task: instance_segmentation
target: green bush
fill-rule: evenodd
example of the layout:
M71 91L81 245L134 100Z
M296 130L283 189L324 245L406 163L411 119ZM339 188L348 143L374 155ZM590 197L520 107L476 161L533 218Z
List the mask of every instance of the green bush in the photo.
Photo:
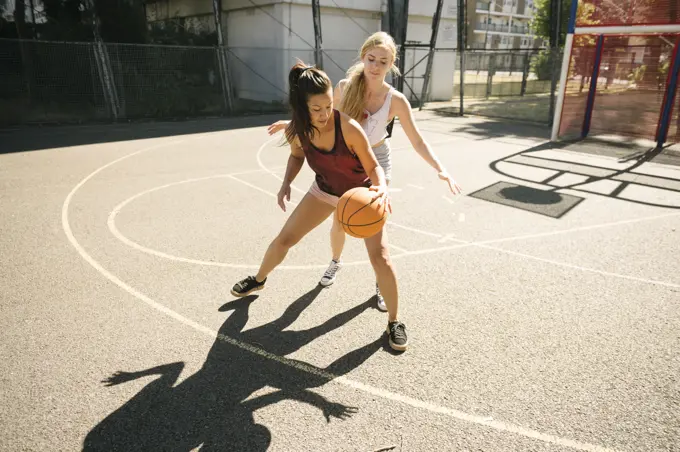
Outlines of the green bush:
M531 64L531 70L536 76L538 80L551 80L553 71L553 60L552 53L549 49L543 50L533 57ZM560 62L556 61L557 66L554 69L558 71Z

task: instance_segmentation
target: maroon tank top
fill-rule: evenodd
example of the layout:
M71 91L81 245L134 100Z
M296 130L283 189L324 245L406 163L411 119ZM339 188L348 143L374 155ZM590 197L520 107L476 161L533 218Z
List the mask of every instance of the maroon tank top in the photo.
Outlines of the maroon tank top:
M348 190L359 186L370 187L371 181L357 156L349 150L342 133L340 112L334 109L335 135L335 142L333 148L329 151L321 150L314 146L309 139L301 140L307 162L316 175L316 182L321 190L335 196L340 197Z

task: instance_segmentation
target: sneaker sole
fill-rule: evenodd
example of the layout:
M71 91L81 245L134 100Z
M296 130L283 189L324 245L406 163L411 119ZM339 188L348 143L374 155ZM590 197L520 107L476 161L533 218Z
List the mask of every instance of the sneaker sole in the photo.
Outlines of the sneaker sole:
M324 287L328 287L332 285L335 281L335 279L332 280L327 282L323 282L323 280L321 280L320 279L319 284Z
M386 306L387 305L381 304L378 301L376 304L377 309L382 312L387 312L388 310Z
M231 291L230 291L232 295L238 298L241 298L247 296L256 291L262 290L264 288L264 284L263 286L256 287L252 289L247 292L241 293L235 292L232 288Z
M395 350L399 351L403 351L407 350L408 344L408 339L406 343L401 345L397 344L394 343L389 336L389 328L387 328L388 340L390 347Z

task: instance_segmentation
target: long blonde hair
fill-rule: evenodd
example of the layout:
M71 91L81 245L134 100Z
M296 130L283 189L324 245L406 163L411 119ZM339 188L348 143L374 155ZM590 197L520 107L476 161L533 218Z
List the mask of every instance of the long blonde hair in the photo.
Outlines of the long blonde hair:
M393 74L397 75L401 74L396 66L397 51L394 39L387 33L381 31L369 36L362 46L360 52L359 61L352 66L346 73L348 81L345 86L338 109L360 123L362 122L365 108L365 88L364 63L361 61L369 51L376 47L382 47L388 50L392 55L392 64L390 70Z

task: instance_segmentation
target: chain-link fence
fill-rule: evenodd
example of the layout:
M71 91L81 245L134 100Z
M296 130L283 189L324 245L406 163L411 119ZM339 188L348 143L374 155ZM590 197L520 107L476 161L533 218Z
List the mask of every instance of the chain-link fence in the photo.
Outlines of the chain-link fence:
M314 49L284 49L245 47L211 47L98 43L88 43L0 40L0 125L43 122L79 122L196 117L282 112L287 110L287 72L297 57L310 64L314 61ZM553 75L559 76L561 57L548 51L530 50L467 50L465 56L463 96L465 113L527 120L544 123L550 123ZM452 49L440 49L434 52L432 71L425 100L426 107L459 114L460 96L460 54ZM415 105L420 103L426 65L427 48L406 54L404 92ZM356 61L358 51L324 49L324 68L334 82L344 77L347 69Z
M464 52L463 88L461 91L461 67L460 54L455 51L455 73L453 79L452 99L451 103L439 102L429 102L425 108L451 114L460 114L462 92L464 114L469 114L550 124L552 120L554 104L556 98L562 61L562 52L546 49L481 50L471 49Z

